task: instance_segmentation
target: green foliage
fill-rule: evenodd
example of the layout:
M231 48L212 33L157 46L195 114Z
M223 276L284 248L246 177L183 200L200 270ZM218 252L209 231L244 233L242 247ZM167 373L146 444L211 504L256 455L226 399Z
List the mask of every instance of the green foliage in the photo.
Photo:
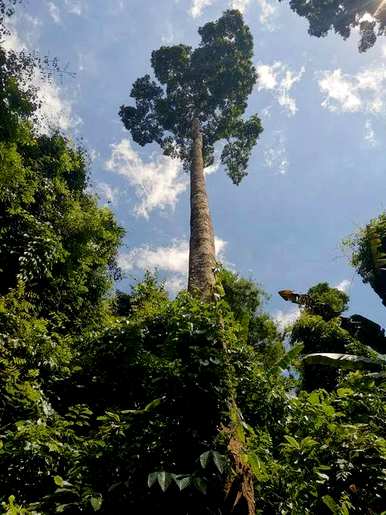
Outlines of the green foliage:
M296 323L294 324L291 335L291 341L294 345L297 341L304 345L303 354L326 353L330 352L337 353L344 353L350 344L354 342L353 338L346 330L341 327L340 318L334 318L326 321L320 316L304 312ZM305 363L303 369L303 375L302 386L309 391L313 389L322 387L328 390L335 388L338 380L338 371L324 367Z
M318 284L310 288L307 293L309 297L312 312L325 318L332 316L337 316L344 312L347 309L349 298L347 294L335 288L331 288L328 283L318 283Z
M252 62L253 43L251 34L238 11L228 10L217 21L208 23L199 29L202 43L194 50L188 46L182 44L171 47L162 47L152 53L151 62L156 80L147 75L136 80L130 94L135 101L135 106L122 106L119 114L125 126L131 133L134 140L142 146L155 141L161 146L165 155L181 159L184 163L185 168L189 169L191 159L192 129L193 120L198 120L202 131L204 144L203 153L205 167L213 163L214 146L217 141L226 140L220 159L228 170L228 174L235 184L239 184L245 175L250 153L262 129L259 118L255 114L246 120L242 119L247 105L246 101L256 81L256 72Z
M289 0L290 7L299 15L306 18L309 23L309 35L320 37L326 36L328 32L332 29L343 38L347 39L353 30L359 29L360 34L359 51L364 52L374 45L378 36L385 34L386 24L386 7L381 0L371 0L367 1L359 0ZM367 18L363 17L367 14Z
M19 505L15 504L15 496L11 495L8 499L8 502L4 501L5 502L2 502L3 513L6 515L29 515L27 514L33 515L33 512L29 511L28 509L24 508Z
M33 307L36 316L46 318L58 328L72 327L83 324L88 318L97 319L100 315L105 294L111 286L111 274L105 269L108 264L114 270L114 258L122 233L108 210L99 208L95 198L85 192L87 181L87 156L84 149L77 147L61 134L41 135L35 130L34 119L38 105L34 89L30 87L29 79L35 73L40 72L40 60L30 55L4 51L1 47L0 52L0 234L0 295L7 295L10 291L22 289L24 297Z
M95 198L83 191L86 185L86 164L84 151L74 148L62 135L35 136L30 128L24 123L22 136L11 142L0 142L0 214L2 221L0 232L0 272L1 282L0 293L4 294L22 285L26 297L32 302L37 315L54 319L60 314L61 321L57 320L58 325L65 325L70 318L72 327L76 316L82 325L84 318L98 316L98 307L111 284L110 276L106 271L106 264L113 268L116 249L122 234L109 211L98 207Z
M189 498L193 512L208 509L212 501L205 500L197 489L199 485L209 484L214 499L220 491L218 454L213 454L216 466L199 471L198 457L216 440L219 422L226 419L229 378L224 362L224 354L221 342L224 332L229 342L235 341L235 329L224 319L224 328L220 322L225 313L218 306L203 304L184 294L174 301L165 300L162 289L154 291L154 283L148 281L133 291L131 319L123 318L83 343L85 360L79 380L97 412L106 413L97 417L103 424L99 433L105 444L98 456L87 456L88 477L93 479L94 489L102 493L106 512L119 512L129 507L135 513L141 506L150 513L158 503L165 511L175 488L182 493L169 513L179 513ZM147 488L148 475L156 471L160 490ZM168 492L166 497L160 497L163 490ZM148 404L155 399L160 399L159 403ZM191 478L191 487L184 484Z
M381 298L384 305L386 304L386 277L385 273L386 255L386 213L382 213L378 218L371 220L367 226L359 230L352 238L345 241L344 245L349 248L352 253L352 264L362 278L363 282L369 283L374 290Z
M258 352L261 360L269 366L279 359L283 355L284 351L283 345L277 327L269 316L262 310L263 304L267 297L265 293L257 284L250 280L241 277L237 274L222 267L217 274L217 281L218 297L223 299L227 304L232 312L235 319L240 325L243 332L243 336Z
M252 281L239 277L237 274L223 268L221 268L217 275L217 282L222 285L223 295L230 308L234 314L237 320L242 322L245 316L251 317L254 316L257 310L261 305L264 298L264 292Z
M58 133L39 135L34 126L37 104L33 89L27 83L41 61L27 54L20 55L0 49L0 220L0 452L1 467L0 480L0 499L5 513L38 513L45 497L53 492L52 476L67 476L67 467L74 465L73 457L94 446L82 439L92 413L89 408L75 402L67 406L65 400L66 389L60 387L66 382L73 384L71 378L77 371L77 343L98 324L109 319L108 292L111 287L115 256L122 232L109 211L98 207L95 198L85 191L87 180L87 160L85 152ZM17 2L0 2L1 23L13 12L6 9ZM90 493L91 504L94 509L98 506L98 494Z
M347 319L339 315L347 308L349 297L343 292L329 287L328 283L319 283L308 290L306 305L300 317L293 326L290 339L292 346L298 342L303 344L303 352L304 356L302 370L302 387L309 391L322 387L328 390L336 388L340 374L339 369L347 368L348 363L354 361L343 357L350 355L362 356L364 360L370 358L369 362L376 361L376 353L369 348L375 335L375 348L379 348L383 341L383 335L378 325L356 314ZM331 367L330 365L337 362L337 356L341 356L341 367ZM363 360L354 360L359 367ZM334 355L335 359L330 359Z
M18 404L18 414L9 412L9 427L2 435L3 446L1 458L4 466L0 490L0 498L5 499L12 491L21 504L40 513L69 512L91 512L96 508L102 513L118 513L128 509L135 512L141 509L150 512L156 509L177 515L188 506L192 513L213 513L222 502L223 475L226 468L226 437L219 432L219 425L227 424L229 392L236 387L245 423L279 428L286 405L286 378L263 369L257 352L247 342L245 331L225 300L208 305L182 293L174 302L168 299L163 288L149 275L130 295L130 317L116 317L99 329L83 333L81 340L74 348L76 355L63 355L64 346L60 340L62 374L49 374L45 381L37 374L31 390L22 390L26 400L20 401L20 388L11 401ZM236 298L236 293L228 286L229 298ZM50 359L53 351L48 349L45 357ZM156 481L160 488L147 488ZM54 391L48 403L46 395ZM32 364L32 357L28 355L26 361ZM18 371L18 379L26 383ZM67 373L64 365L67 358Z
M380 396L374 393L374 383L361 383L360 377L345 383L352 387L329 394L322 391L316 391L309 394L303 393L292 400L289 415L286 423L289 434L280 449L279 462L282 472L278 474L277 489L278 498L282 494L284 498L280 508L287 507L288 513L322 513L326 495L330 496L338 505L347 503L352 513L366 513L370 510L379 514L384 503L384 488L386 477L382 470L385 459L385 445L380 420L374 422L384 409L384 388ZM280 480L280 474L285 474L286 479L284 485Z

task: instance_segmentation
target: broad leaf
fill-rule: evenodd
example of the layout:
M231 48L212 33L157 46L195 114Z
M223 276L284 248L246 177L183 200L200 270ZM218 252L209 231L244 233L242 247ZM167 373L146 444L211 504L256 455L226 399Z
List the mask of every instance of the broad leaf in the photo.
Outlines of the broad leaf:
M306 355L302 360L307 364L313 364L324 365L336 368L341 368L355 370L371 370L378 371L382 370L383 364L381 361L377 361L361 356L345 354L331 353L316 353Z
M160 486L163 492L167 490L170 485L173 478L172 474L168 472L162 471L158 473L157 478Z
M176 476L175 475L174 480L178 487L180 491L184 490L186 488L190 485L192 480L192 476Z
M216 466L220 473L223 473L225 465L226 462L225 457L218 452L217 451L213 451L212 455L215 466Z
M93 497L90 498L90 503L92 507L95 512L100 510L102 505L103 499L101 495Z
M292 448L298 450L301 448L299 443L294 437L287 435L284 436L288 443L286 444L282 444L284 445L288 448Z
M212 451L209 450L201 454L199 458L200 460L201 467L205 469L207 467L210 455L211 455Z
M322 499L324 503L331 511L334 515L337 515L339 512L339 508L337 504L334 500L330 495L326 495L322 497Z

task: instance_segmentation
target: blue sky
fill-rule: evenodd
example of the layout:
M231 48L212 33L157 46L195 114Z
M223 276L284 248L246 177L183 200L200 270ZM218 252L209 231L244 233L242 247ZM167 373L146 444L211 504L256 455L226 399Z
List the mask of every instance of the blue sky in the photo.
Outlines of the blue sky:
M351 312L360 313L386 325L384 310L379 299L351 268L339 242L385 209L386 101L386 38L364 54L357 53L357 33L345 42L333 34L321 39L308 37L306 23L291 11L286 0L55 0L30 0L13 23L13 35L7 44L14 48L27 47L58 58L75 76L66 75L52 84L38 83L50 126L59 126L75 139L82 137L92 156L91 188L99 194L101 204L109 203L127 233L119 260L128 277L140 277L145 268L157 267L172 291L185 286L189 213L187 181L179 163L163 157L156 146L138 147L124 129L117 114L120 106L129 102L129 90L134 79L150 71L150 53L162 45L185 43L195 45L198 41L197 28L232 6L242 9L254 36L255 60L260 78L249 101L248 112L258 112L265 130L250 159L249 174L238 187L234 187L220 166L208 171L207 185L220 258L239 273L260 283L271 296L267 309L281 321L295 317L295 308L286 304L277 294L278 289L289 288L302 293L320 280L344 287L351 297ZM130 278L119 287L127 289Z

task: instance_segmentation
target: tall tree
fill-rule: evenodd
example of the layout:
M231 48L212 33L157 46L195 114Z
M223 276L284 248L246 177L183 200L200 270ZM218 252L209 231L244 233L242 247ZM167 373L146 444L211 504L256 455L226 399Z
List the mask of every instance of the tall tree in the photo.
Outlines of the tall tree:
M376 41L377 36L386 34L386 2L381 0L289 0L290 7L299 15L306 18L309 23L309 33L314 36L321 37L326 35L332 29L346 40L350 35L352 30L358 28L360 33L359 51L364 52L373 46Z
M256 81L256 72L252 62L253 52L253 40L249 29L244 23L241 14L236 10L228 10L217 21L208 23L199 29L201 43L196 49L182 44L162 48L152 53L151 62L156 81L147 75L136 80L129 95L135 100L135 106L122 106L119 113L126 128L130 131L134 141L143 146L154 141L160 145L165 155L182 160L186 171L190 171L191 185L191 204L189 270L188 288L190 292L196 292L204 298L210 297L213 288L215 259L214 236L204 176L204 167L211 165L214 159L214 144L222 139L226 141L220 158L234 184L238 185L245 175L250 153L263 128L256 114L245 120L243 116L247 106L247 99Z

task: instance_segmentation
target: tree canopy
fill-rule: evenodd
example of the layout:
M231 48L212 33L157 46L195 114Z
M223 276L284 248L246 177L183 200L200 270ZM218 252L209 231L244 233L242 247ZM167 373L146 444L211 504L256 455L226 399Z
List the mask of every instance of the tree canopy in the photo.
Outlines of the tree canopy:
M190 165L192 142L192 124L194 119L199 120L204 142L203 151L205 167L213 164L215 143L225 139L225 145L220 158L234 184L239 184L246 172L249 155L262 129L258 115L253 115L245 120L243 116L247 105L246 101L256 81L256 72L252 62L253 50L253 41L249 28L244 24L240 11L232 10L226 12L217 21L208 23L199 29L202 43L195 49L184 44L168 47L164 46L152 53L151 62L156 81L149 74L137 80L132 87L130 95L135 101L135 106L122 106L119 114L125 126L131 133L134 141L143 146L154 141L161 146L165 155L181 159L188 169Z
M384 35L386 30L386 3L380 0L289 0L289 4L292 10L302 17L306 18L309 23L309 27L308 31L310 35L320 37L326 36L329 31L333 30L343 38L347 39L353 30L358 29L360 34L359 51L364 52L374 45L378 36Z

